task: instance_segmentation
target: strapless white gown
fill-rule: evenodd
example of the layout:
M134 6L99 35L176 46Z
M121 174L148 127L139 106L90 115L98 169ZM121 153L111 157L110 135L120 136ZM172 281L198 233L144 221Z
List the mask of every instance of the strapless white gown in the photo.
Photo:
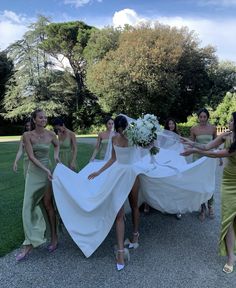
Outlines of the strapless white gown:
M88 163L78 174L61 164L58 164L53 175L53 189L56 202L59 212L64 224L70 235L82 251L87 258L98 248L109 232L115 220L117 214L119 210L125 202L137 176L140 175L140 204L144 201L156 209L170 213L193 211L198 210L201 204L207 201L212 195L214 191L215 177L215 173L205 173L208 171L214 171L216 164L216 160L204 157L195 162L190 164L186 164L185 160L174 151L162 150L156 157L157 165L150 164L150 155L144 156L141 160L137 155L137 149L133 147L122 147L114 146L117 160L114 164L93 180L88 180L88 175L98 170L104 165L105 161Z

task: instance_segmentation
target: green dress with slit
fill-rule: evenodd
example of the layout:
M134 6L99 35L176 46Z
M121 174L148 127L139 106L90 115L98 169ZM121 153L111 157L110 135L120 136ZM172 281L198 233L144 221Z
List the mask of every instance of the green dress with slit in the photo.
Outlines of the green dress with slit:
M234 223L234 232L236 236L236 224L234 220L236 216L236 155L231 155L233 156L227 157L227 162L224 168L223 173L221 188L221 232L219 246L219 251L220 255L225 256L228 254L226 249L225 238L226 234L231 223ZM226 138L225 144L225 148L228 149L232 143L230 138ZM236 242L235 240L234 249L234 253L236 253Z
M47 173L37 166L31 161L29 161L28 167L26 175L25 189L22 214L24 231L25 235L25 240L22 245L32 245L34 248L44 243L50 235L50 229L47 214L43 204L43 198L46 190L50 184L49 182ZM38 143L32 145L34 156L45 166L49 168L49 154L50 144Z

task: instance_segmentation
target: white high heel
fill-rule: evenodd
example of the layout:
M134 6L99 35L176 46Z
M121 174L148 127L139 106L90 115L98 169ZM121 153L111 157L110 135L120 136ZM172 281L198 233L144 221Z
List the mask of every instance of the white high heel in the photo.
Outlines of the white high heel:
M129 252L127 248L125 248L121 250L117 250L116 253L116 259L118 258L118 254L120 253L124 253L124 262L125 260L129 261L130 260L130 256ZM116 267L118 271L120 271L124 269L125 265L125 264L116 263Z
M124 243L125 246L129 245L128 246L128 248L131 249L137 249L139 246L138 240L139 238L139 232L135 232L134 234L133 232L133 236L137 237L137 241L135 242L131 242L130 239L127 238Z

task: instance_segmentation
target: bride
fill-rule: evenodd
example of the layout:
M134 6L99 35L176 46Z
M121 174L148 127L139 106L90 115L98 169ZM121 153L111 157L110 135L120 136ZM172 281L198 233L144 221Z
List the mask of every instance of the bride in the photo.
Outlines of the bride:
M129 201L132 213L133 227L133 238L129 246L136 248L138 245L138 240L139 234L138 230L139 218L138 193L139 183L137 173L132 165L135 160L134 150L132 147L128 147L128 140L123 132L126 128L128 124L127 119L123 116L117 116L114 122L115 130L117 132L116 136L113 136L112 141L113 146L112 153L110 160L102 167L96 172L94 172L88 176L88 179L93 179L98 176L104 171L114 164L113 168L113 172L114 178L119 177L120 181L119 186L118 186L120 190L128 191L126 187L125 187L128 183L123 179L128 179L130 183L131 191L129 194ZM128 254L128 250L124 249L124 232L125 228L124 221L125 212L124 211L124 205L122 205L116 217L115 221L117 240L117 246L118 248L116 253L117 263L117 270L120 270L124 268L124 255L129 257ZM114 175L114 171L118 172L120 172ZM129 179L126 178L129 173ZM117 161L116 165L114 163Z
M85 255L88 258L101 244L109 232L115 221L116 227L118 249L116 257L118 270L124 269L124 257L129 255L124 248L124 224L123 220L124 212L124 204L129 195L133 219L133 237L130 244L134 249L138 241L138 229L139 215L137 201L140 205L144 201L157 210L164 211L172 214L197 211L201 203L209 199L214 191L215 178L214 173L204 173L215 168L215 160L204 157L193 163L187 164L182 156L179 156L179 146L176 139L164 133L158 136L158 142L161 148L159 153L155 158L155 163L150 163L150 157L135 147L128 147L128 141L123 133L127 125L126 117L120 115L115 120L115 128L118 134L112 138L112 155L109 161L91 162L87 165L77 174L61 164L57 165L53 177L53 187L56 203L63 222L70 235Z

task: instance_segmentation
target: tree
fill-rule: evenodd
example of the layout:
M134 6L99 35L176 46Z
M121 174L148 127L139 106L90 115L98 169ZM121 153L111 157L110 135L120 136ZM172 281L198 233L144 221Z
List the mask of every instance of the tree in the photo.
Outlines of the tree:
M0 52L0 111L2 111L2 103L4 96L6 88L6 84L10 77L11 77L14 66L12 60L8 57L6 52L5 51L1 51L3 52Z
M209 47L203 48L198 48L198 42L194 35L185 28L181 29L173 28L156 23L154 29L147 25L136 28L132 27L128 27L120 34L117 49L111 49L105 53L103 58L95 61L93 65L89 65L87 72L86 82L90 90L99 97L99 102L105 111L114 112L123 112L134 117L136 117L142 113L153 113L159 116L164 120L167 116L171 114L179 120L184 120L203 99L209 85L209 81L207 75L207 70L216 60L213 49Z
M209 71L209 75L211 82L211 89L209 95L208 101L209 105L215 109L216 108L218 104L220 104L224 97L226 93L226 92L231 91L233 87L236 87L236 67L235 63L227 61L223 61L216 65L212 67L213 68Z
M236 93L234 92L227 92L222 101L217 107L213 114L211 118L215 121L216 124L225 127L227 127L232 113L236 111Z
M76 107L76 111L83 103L85 98L86 92L86 88L84 84L84 79L86 70L86 62L84 56L84 49L85 49L91 33L93 27L79 21L74 22L60 23L52 23L46 26L45 30L47 36L41 44L40 47L46 52L55 58L60 62L68 60L70 65L72 76L75 80L77 86L77 90L75 95Z
M116 50L118 48L119 42L119 38L121 34L121 29L112 27L107 27L100 30L98 29L92 29L91 32L86 48L84 50L84 54L88 64L92 65L97 62L103 59L108 52L112 50Z
M35 108L39 107L45 110L48 116L55 116L68 114L73 103L74 96L76 93L76 84L75 82L67 71L59 71L54 69L52 60L46 52L40 48L40 44L46 39L45 29L49 22L47 18L41 16L36 23L30 26L30 30L24 35L22 40L17 41L8 48L8 54L13 60L15 64L14 74L8 82L6 92L3 103L5 111L3 114L5 119L13 119L11 120L21 119L29 115Z

